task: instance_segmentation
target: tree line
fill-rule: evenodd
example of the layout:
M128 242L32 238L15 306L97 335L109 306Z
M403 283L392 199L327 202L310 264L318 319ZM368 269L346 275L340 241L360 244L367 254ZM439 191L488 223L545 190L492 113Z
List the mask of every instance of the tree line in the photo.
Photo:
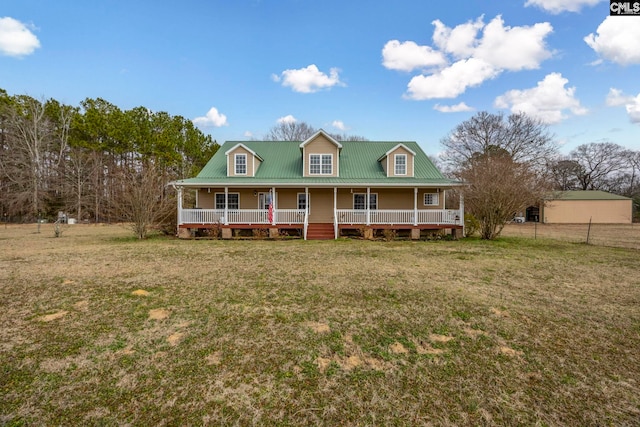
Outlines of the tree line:
M611 142L593 142L578 146L567 155L559 155L559 146L544 123L523 113L507 115L479 112L453 129L441 142L445 149L440 158L443 167L449 175L465 182L463 193L465 200L465 210L470 213L470 225L476 224L482 238L492 239L499 235L503 227L516 213L524 211L527 207L538 205L554 191L583 190L602 190L632 198L636 212L640 206L640 151L632 150Z
M191 120L164 112L154 112L144 107L123 110L103 99L86 99L77 106L66 105L54 99L38 99L25 95L9 96L5 90L0 90L0 213L5 221L33 221L37 219L57 220L60 211L81 221L104 222L131 220L131 209L124 209L134 196L132 187L148 187L143 191L157 204L168 197L165 185L172 180L192 177L202 168L219 147L217 143L194 126Z

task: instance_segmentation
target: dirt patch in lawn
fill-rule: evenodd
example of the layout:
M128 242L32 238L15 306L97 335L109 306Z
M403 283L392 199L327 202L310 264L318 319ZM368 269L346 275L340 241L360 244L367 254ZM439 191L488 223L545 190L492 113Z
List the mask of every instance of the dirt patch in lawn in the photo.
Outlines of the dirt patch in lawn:
M408 351L406 347L401 343L397 341L390 345L389 349L392 353L397 354L404 354L408 353Z
M60 311L55 313L43 316L41 316L38 320L42 321L43 322L50 322L59 319L63 318L64 316L68 314L68 311Z
M170 313L169 310L165 309L151 309L153 310L149 310L149 320L163 320L169 317Z

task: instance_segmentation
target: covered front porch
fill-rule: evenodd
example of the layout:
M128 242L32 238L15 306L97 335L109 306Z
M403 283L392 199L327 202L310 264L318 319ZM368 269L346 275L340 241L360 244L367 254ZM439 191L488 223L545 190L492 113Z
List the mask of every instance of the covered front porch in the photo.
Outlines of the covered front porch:
M230 238L233 230L252 229L266 229L271 237L276 236L285 231L296 230L298 235L303 239L338 238L347 230L411 230L411 238L419 238L421 230L450 230L454 234L464 227L464 208L462 198L457 209L445 209L446 190L438 187L419 188L351 187L316 188L312 187L296 188L278 187L262 188L213 187L196 189L196 206L189 208L183 207L183 188L178 187L178 233L185 238L188 231L220 227L223 238Z

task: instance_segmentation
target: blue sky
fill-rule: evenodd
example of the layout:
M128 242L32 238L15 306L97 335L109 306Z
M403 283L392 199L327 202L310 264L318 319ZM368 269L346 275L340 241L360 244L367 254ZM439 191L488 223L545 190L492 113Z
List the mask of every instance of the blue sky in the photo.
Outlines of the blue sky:
M583 143L609 141L640 151L640 16L609 16L609 2L600 0L471 0L454 2L351 0L210 0L174 2L155 0L85 2L66 0L4 0L0 8L0 87L12 94L26 94L77 105L84 99L101 97L124 109L140 106L189 118L219 142L263 137L280 120L299 120L328 131L365 136L372 140L415 140L431 155L441 151L440 140L457 125L478 111L503 112L524 111L546 122L565 153Z

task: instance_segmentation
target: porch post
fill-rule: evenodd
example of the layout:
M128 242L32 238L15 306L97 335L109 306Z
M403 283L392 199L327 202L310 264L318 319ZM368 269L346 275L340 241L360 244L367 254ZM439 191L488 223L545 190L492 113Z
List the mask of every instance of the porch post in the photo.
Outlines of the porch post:
M465 234L465 230L464 211L464 197L462 191L460 193L460 203L459 214L460 220L462 224L462 235L464 238Z
M418 193L418 189L416 186L414 189L414 226L417 226L418 224L418 214L417 205Z
M229 223L228 212L228 187L226 187L224 188L225 192L225 200L224 217L224 221L225 225L228 225Z
M334 187L334 199L333 201L334 207L333 211L334 215L334 239L336 239L338 235L338 228L337 207L337 187Z
M367 187L366 200L366 224L367 226L370 225L370 187Z
M303 235L304 233L304 240L307 240L307 234L309 217L310 207L309 192L309 188L305 186L305 213Z
M178 215L177 222L178 220L178 225L181 225L183 223L182 219L183 199L183 187L178 185L177 190Z
M272 225L276 225L277 221L277 212L276 195L276 191L275 187L272 187L272 194L271 198L272 208Z

